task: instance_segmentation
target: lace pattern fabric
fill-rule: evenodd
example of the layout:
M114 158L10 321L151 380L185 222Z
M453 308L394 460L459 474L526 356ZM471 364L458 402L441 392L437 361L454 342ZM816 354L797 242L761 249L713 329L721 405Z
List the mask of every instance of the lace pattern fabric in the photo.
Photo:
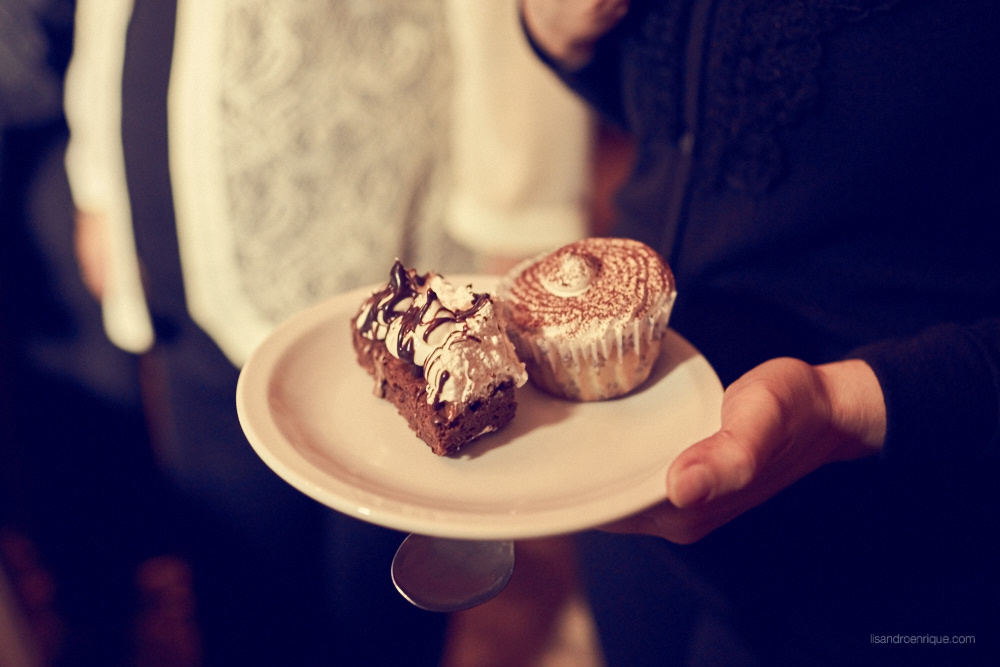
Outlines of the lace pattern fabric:
M325 296L381 279L394 259L444 270L470 270L443 233L443 205L449 182L449 125L452 67L442 3L436 0L344 2L306 0L290 3L232 0L227 3L221 97L222 143L228 205L244 292L269 319L280 320Z
M172 170L187 294L192 315L239 364L274 324L323 298L351 288L380 281L394 259L451 273L471 270L472 258L445 235L444 214L449 188L452 61L443 6L440 0L346 2L306 1L276 4L259 0L228 0L222 9L191 3L179 17L177 30L191 33L176 47L172 97ZM205 67L217 69L214 79Z

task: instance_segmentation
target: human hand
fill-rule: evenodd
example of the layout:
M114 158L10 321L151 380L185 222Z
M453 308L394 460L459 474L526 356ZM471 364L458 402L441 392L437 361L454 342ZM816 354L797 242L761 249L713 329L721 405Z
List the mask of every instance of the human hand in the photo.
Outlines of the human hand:
M102 213L78 210L75 213L74 249L82 279L86 287L96 299L100 300L105 289L106 258L105 253L107 229L105 219Z
M551 57L567 70L579 69L591 59L595 42L614 27L628 12L630 0L520 0L522 16L529 31L536 42Z
M685 450L671 465L666 476L667 502L603 528L610 531L655 535L680 544L693 543L744 512L760 504L825 463L861 458L879 452L886 433L885 405L880 386L871 368L861 360L848 360L814 367L796 359L774 359L754 368L731 385L723 396L720 431Z

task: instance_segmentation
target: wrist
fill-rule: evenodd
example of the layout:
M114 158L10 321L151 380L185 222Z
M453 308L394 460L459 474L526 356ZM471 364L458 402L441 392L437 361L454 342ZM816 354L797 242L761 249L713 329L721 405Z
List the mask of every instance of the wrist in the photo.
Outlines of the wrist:
M880 452L886 436L887 424L885 403L880 384L874 372L866 362L855 359L819 365L816 369L830 403L832 426L842 444L836 448L833 454L835 460L849 460L873 455Z

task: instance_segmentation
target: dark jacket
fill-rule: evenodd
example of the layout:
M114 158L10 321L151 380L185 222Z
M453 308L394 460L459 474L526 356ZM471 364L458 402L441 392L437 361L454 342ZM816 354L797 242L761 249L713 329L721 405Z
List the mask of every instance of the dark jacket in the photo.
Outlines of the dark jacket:
M986 0L881 0L778 2L723 0L690 2L635 0L626 19L599 43L596 57L583 71L562 77L637 141L635 168L617 200L622 219L613 233L638 238L661 250L677 275L679 295L673 325L706 353L726 383L770 356L791 355L816 363L860 354L875 368L887 397L889 425L886 455L914 457L998 455L1000 432L1000 127L1000 4Z
M578 73L556 73L634 138L637 151L632 173L616 198L621 218L613 234L638 238L659 249L675 271L679 293L671 325L699 347L727 383L766 359L787 354L816 364L859 355L874 367L886 396L889 431L883 457L823 468L693 545L681 548L656 539L595 533L585 537L581 563L610 664L660 664L690 659L699 649L697 628L710 624L718 663L740 664L751 654L767 664L841 664L878 659L870 638L881 633L980 633L980 651L999 621L996 534L1000 528L1000 263L1000 4L990 0L687 0L633 0L628 17L598 43L594 59Z

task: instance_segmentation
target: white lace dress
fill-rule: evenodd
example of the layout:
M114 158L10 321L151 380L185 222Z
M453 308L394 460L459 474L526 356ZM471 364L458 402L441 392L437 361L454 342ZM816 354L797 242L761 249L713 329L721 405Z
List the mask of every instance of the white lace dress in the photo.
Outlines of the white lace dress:
M513 0L483 3L460 0L298 0L286 3L263 0L179 0L168 104L170 168L187 303L191 314L237 365L279 321L326 296L384 279L393 260L446 273L476 271L475 254L527 255L573 240L585 234L584 198L589 146L589 120L586 110L532 57L520 33ZM121 146L121 70L131 0L80 0L77 5L76 47L67 80L66 107L72 135L66 163L77 208L102 215L108 226L105 322L112 341L137 352L152 342L135 255Z

